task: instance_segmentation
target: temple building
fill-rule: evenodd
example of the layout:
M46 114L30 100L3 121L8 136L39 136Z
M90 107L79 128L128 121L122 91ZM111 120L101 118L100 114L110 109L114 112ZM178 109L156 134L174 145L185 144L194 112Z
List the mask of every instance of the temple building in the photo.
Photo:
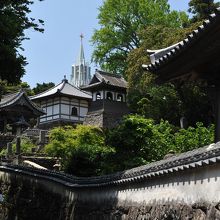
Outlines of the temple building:
M216 9L214 14L210 15L208 20L205 20L202 25L195 30L186 38L180 42L167 48L154 51L149 51L151 60L151 64L147 65L142 65L144 69L157 75L156 81L159 83L172 82L180 85L188 81L200 81L209 92L211 94L210 98L214 100L213 105L215 109L215 142L220 141L220 52L220 8Z
M118 124L124 115L129 113L129 109L128 109L126 101L127 87L127 83L123 77L113 74L97 70L96 71L89 85L82 88L83 90L91 92L92 96L92 100L90 104L89 111L85 119L84 124L94 125L106 128L111 128Z
M40 116L38 123L39 128L47 129L56 126L71 124L70 125L81 123L83 123L84 119L88 112L89 103L90 103L92 99L91 95L84 91L83 91L69 83L67 79L64 78L61 83L50 89L44 92L31 97L29 98L45 111L45 115Z
M117 125L125 114L130 113L126 103L127 83L123 77L117 75L97 70L88 86L87 85L80 89L70 84L65 77L62 82L50 89L34 96L28 97L23 90L22 90L17 93L3 96L0 103L0 133L7 133L7 127L10 126L11 133L15 134L19 134L24 130L30 126L30 120L35 118L36 127L40 129L50 129L56 126L83 124L98 126L104 128L111 128Z
M29 125L31 119L36 119L42 116L46 113L45 112L31 101L26 94L24 90L21 90L17 93L15 93L2 96L0 103L0 131L1 133L5 133L10 132L10 133L19 135L22 131L24 129L30 126L30 123Z
M83 36L81 33L81 38L80 51L78 58L75 64L73 65L72 66L72 72L70 80L70 83L75 86L79 88L82 86L88 85L91 79L91 69L89 65L85 60L83 45L82 38L83 40Z

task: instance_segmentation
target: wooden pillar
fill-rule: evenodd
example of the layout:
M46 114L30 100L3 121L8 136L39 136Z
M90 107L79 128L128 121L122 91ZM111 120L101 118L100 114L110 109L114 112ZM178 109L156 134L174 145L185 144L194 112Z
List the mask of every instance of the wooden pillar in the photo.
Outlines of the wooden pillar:
M220 85L216 86L216 94L215 109L215 143L219 142L220 140Z

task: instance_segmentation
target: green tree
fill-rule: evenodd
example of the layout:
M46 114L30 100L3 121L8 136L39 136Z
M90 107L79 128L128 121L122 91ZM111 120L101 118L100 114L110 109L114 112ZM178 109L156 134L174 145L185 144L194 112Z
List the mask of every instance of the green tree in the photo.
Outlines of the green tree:
M15 85L13 84L8 84L7 81L3 80L5 81L0 80L0 98L2 94L3 95L10 93L15 93L22 89L24 89L28 96L33 95L33 91L31 90L30 85L26 82L21 82Z
M25 36L25 30L32 28L37 31L43 32L43 29L39 26L44 23L41 19L37 21L29 16L28 15L31 11L30 6L35 1L29 0L1 0L0 3L0 55L1 53L0 60L0 80L6 80L10 83L14 84L20 82L20 78L24 75L25 72L24 67L27 63L25 57L21 55L19 51L22 50L21 46L22 40L27 39Z
M184 152L188 151L211 144L214 140L214 125L212 125L208 127L204 127L203 123L199 122L198 122L195 127L190 127L187 129L180 129L174 136L174 140L176 148L176 152Z
M108 133L106 143L110 146L114 147L116 151L111 161L108 161L109 165L107 165L112 167L112 172L121 171L146 164L151 162L160 160L164 158L164 156L171 152L180 153L195 149L213 143L214 139L214 126L206 127L201 123L197 123L195 127L190 127L187 129L180 129L172 125L166 121L162 120L158 123L156 123L151 119L147 119L143 117L136 115L131 115L126 117L125 117L120 125Z
M75 129L69 126L63 128L59 127L52 130L51 129L49 143L46 147L46 152L52 156L61 157L62 166L66 172L79 176L88 176L104 174L107 168L106 159L110 154L114 152L114 149L106 146L105 143L105 136L103 132L100 128L91 126L78 125Z
M133 112L136 112L146 117L153 118L157 123L162 118L176 125L179 125L179 120L181 116L186 116L190 125L195 125L197 121L202 121L207 124L208 119L206 118L207 114L205 114L210 107L210 103L207 95L204 90L200 88L199 84L175 85L168 84L159 86L154 84L154 80L156 76L143 70L142 65L150 62L149 57L146 52L146 49L158 49L167 47L176 43L182 40L195 29L197 28L200 22L191 24L189 27L182 28L178 28L165 27L161 25L157 25L153 27L148 27L140 33L142 40L140 47L135 49L129 53L127 61L128 61L128 67L126 71L126 74L128 78L129 87L128 92L128 102Z
M136 115L131 115L126 117L118 127L110 131L107 136L107 144L114 147L116 151L112 163L112 167L114 167L115 171L123 170L146 164L150 162L155 161L162 159L165 154L174 149L173 136L174 131L173 126L166 121L161 121L160 124L156 124L152 119L147 119L143 117Z
M106 0L100 8L98 17L101 28L95 32L92 38L92 41L95 47L93 54L93 59L96 63L100 64L103 69L117 73L123 74L127 64L126 60L129 53L134 49L139 47L142 40L138 34L142 30L150 26L154 26L159 24L170 27L181 27L188 19L185 13L181 12L171 11L167 2L167 0L160 0L156 1L150 0Z
M179 120L182 115L182 108L183 104L175 88L172 84L166 84L162 86L158 86L154 85L150 86L148 85L145 97L144 97L137 103L138 109L137 108L138 113L148 118L152 118L158 123L159 123L161 119L166 120L175 125L179 125Z
M182 117L183 116L187 118L188 122L188 124L195 127L197 122L202 122L207 126L214 122L214 119L213 104L208 94L207 89L200 85L199 82L194 83L190 82L188 82L179 87L175 87L181 101L181 109L180 113Z
M190 0L189 4L189 8L188 11L194 15L192 19L193 22L205 19L207 19L209 15L215 11L215 9L219 7L220 5L219 1L217 2L216 2L213 0Z
M35 85L37 86L32 89L34 94L35 94L35 95L43 92L55 86L56 85L52 82L48 82L50 83L41 83L43 84L38 83Z
M79 125L75 128L68 126L51 129L49 143L46 147L45 151L51 156L60 157L64 171L79 176L90 176L99 175L121 171L163 159L165 155L171 152L180 153L210 144L214 139L214 126L204 127L202 123L197 123L196 127L190 127L187 129L180 129L172 125L167 121L162 120L158 123L156 123L151 119L147 119L138 115L129 115L123 119L120 125L113 129L104 132L100 128L89 126Z

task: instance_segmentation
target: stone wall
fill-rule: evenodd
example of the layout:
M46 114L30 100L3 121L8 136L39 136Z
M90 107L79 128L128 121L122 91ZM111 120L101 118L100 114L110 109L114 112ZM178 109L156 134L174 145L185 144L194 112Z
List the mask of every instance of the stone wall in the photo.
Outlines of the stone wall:
M47 181L43 181L10 174L1 173L0 188L0 193L2 200L0 203L0 219L3 220L40 220L38 219L45 220L53 220L60 219L58 220L72 219L71 214L73 204L71 200L71 203L68 197L64 195L69 194L64 187L60 186L56 186Z
M59 220L67 219L80 220L115 220L145 219L176 220L178 219L183 220L191 219L198 220L207 220L220 219L220 196L219 181L219 177L214 177L211 170L206 169L204 173L210 173L209 177L203 176L205 179L200 179L203 170L202 168L197 176L195 172L185 174L182 172L182 180L177 178L177 176L173 176L177 181L173 181L172 177L167 176L159 178L154 178L150 181L141 181L140 183L120 184L98 188L88 187L82 188L77 184L71 184L62 180L58 181L53 181L55 177L46 177L36 174L32 176L26 175L20 171L16 172L0 172L0 197L2 198L0 204L0 220L7 220L15 219L22 220L36 219ZM201 190L200 186L204 181L210 184L208 187L205 183ZM186 180L186 176L191 177Z
M162 205L150 205L152 206L145 205L138 207L130 207L132 206L124 207L120 207L109 209L102 209L101 207L97 209L90 209L86 206L87 207L76 207L77 211L74 219L79 220L83 219L86 220L96 219L105 220L115 219L116 220L190 220L188 219L195 220L219 220L220 218L219 204L213 205L215 204L201 203L196 203L192 205L182 204L177 204L167 203Z
M99 111L97 112L92 112L85 116L85 119L83 124L87 125L91 125L100 127L105 128L112 128L117 126L122 119L124 115L123 113L111 112Z
M133 219L184 220L216 220L220 219L220 143L212 145L147 165L111 175L100 177L80 178L61 173L11 165L0 165L0 219L9 220L14 219L21 220L32 219L52 219L65 220L69 219L78 220L129 220Z
M89 125L94 126L103 127L103 111L97 111L99 112L94 112L86 115L85 118L84 122L82 123L85 125Z
M152 219L165 220L186 220L190 219L195 220L216 220L220 219L220 203L213 203L199 202L191 204L167 202L160 204L155 203L155 204L148 205L144 203L140 204L129 204L121 206L118 203L117 199L113 198L104 200L97 203L91 200L88 202L83 202L80 198L80 190L73 191L64 187L60 184L56 184L46 180L29 178L12 174L1 173L0 188L0 194L3 198L0 202L0 219L3 220L40 220L105 220L139 220L144 219L148 220ZM86 195L90 198L89 194Z

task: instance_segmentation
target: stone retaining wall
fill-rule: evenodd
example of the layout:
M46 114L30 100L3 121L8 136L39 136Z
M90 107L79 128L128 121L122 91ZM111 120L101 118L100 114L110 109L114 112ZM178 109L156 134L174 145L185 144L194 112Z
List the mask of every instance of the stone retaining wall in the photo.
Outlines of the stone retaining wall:
M209 146L171 158L141 167L107 176L86 178L80 178L61 173L11 165L4 165L0 166L0 219L8 220L9 219L53 219L64 220L62 219L85 220L89 219L100 220L106 220L115 219L119 220L138 219L171 219L175 220L180 219L186 220L190 219L207 220L220 219L220 144Z
M201 220L210 219L220 219L219 203L220 193L219 175L216 170L220 170L220 164L217 166L200 168L197 172L183 172L178 180L177 175L158 177L153 178L149 181L134 182L129 184L122 184L99 187L87 186L86 188L76 184L75 185L61 179L57 180L54 177L44 176L37 173L30 175L19 170L0 172L0 193L3 199L0 205L0 219L4 220L17 218L22 220L31 219L33 220L38 219L56 219L61 220L65 219L82 220L98 219L107 220L113 219L117 220L140 219L184 219L196 219ZM202 175L206 173L209 176ZM203 177L202 179L197 177Z
M152 219L165 220L187 220L191 219L196 220L216 220L220 219L220 204L218 203L197 202L192 204L168 202L161 204L154 203L149 205L144 203L119 205L117 199L112 197L101 200L97 203L89 199L90 195L87 191L88 201L86 202L81 200L80 195L82 191L65 187L61 184L54 183L46 180L29 178L13 174L9 174L1 173L0 184L0 193L3 197L3 199L0 203L0 220L11 220L15 219L20 220L71 220L139 220L144 219L148 220Z

